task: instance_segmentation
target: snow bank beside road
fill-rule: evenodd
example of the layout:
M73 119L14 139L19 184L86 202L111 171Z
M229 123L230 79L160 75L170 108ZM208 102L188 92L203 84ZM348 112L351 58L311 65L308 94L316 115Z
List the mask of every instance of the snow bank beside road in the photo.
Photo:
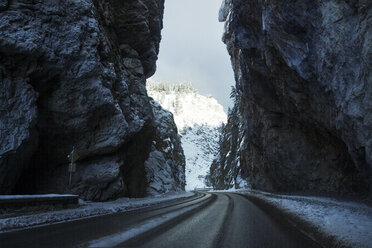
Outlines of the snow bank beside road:
M238 192L253 196L265 201L278 208L288 213L296 216L307 223L309 223L331 239L336 241L338 246L342 247L346 246L362 248L372 248L372 208L362 203L358 203L346 201L342 201L324 197L293 196L289 195L280 195L254 191L250 192L238 190Z
M179 193L166 194L142 198L122 198L109 202L83 202L78 209L69 209L30 214L15 217L5 218L0 218L0 232L8 231L14 229L25 228L45 224L49 224L74 220L76 219L101 215L116 213L157 204L167 201L179 198L190 197L194 193L186 192Z

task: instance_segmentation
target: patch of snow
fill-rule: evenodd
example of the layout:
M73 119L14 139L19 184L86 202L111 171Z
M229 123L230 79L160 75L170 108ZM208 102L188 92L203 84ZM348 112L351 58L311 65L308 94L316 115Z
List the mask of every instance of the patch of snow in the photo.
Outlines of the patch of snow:
M156 204L170 200L180 198L189 197L194 194L190 192L184 192L180 193L175 193L159 195L143 198L120 198L114 201L108 202L89 202L79 201L80 206L76 209L68 209L38 213L31 213L26 215L6 218L0 218L0 232L3 232L11 230L39 225L63 222L69 221L77 219L101 215L112 214L118 212L123 212Z
M342 201L324 197L293 196L289 195L277 195L263 192L259 192L254 195L275 205L283 210L291 213L312 224L328 235L335 238L342 246L342 244L353 247L366 248L372 248L372 208L364 204L360 203Z
M163 150L166 154L167 153L170 152L172 149L173 148L169 146L167 147Z
M226 154L226 158L227 158L231 155L231 151L230 151Z
M251 187L251 186L245 179L241 178L241 175L239 174L236 179L236 182L239 188L242 189L250 189ZM240 166L240 161L238 161L238 166Z
M241 151L242 150L244 145L245 145L245 137L244 135L240 143L239 147L239 151Z

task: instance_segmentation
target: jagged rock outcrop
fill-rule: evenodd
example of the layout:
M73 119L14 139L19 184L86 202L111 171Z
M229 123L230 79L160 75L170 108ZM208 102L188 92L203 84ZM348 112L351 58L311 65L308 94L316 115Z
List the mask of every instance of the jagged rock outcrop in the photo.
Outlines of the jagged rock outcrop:
M80 193L84 199L103 200L113 198L119 195L136 196L145 196L147 186L144 163L148 157L156 131L152 109L146 91L145 82L154 72L159 46L164 4L164 0L125 1L117 0L99 1L95 0L37 1L0 1L0 104L1 108L0 125L0 194L46 192L65 192ZM66 155L70 153L74 145L80 157L71 186L68 186Z
M148 184L148 193L151 194L165 193L171 191L181 191L185 190L185 158L182 146L181 145L181 139L178 133L177 127L174 121L172 113L164 109L156 102L153 100L151 101L155 118L155 124L157 127L155 138L152 144L150 156L145 163L146 172Z
M241 97L239 112L243 120L245 147L240 154L240 166L246 170L246 176L252 187L265 190L286 191L305 191L321 193L350 193L362 194L371 191L372 142L372 4L369 0L351 1L317 0L280 1L276 0L261 1L225 0L220 15L220 21L226 21L226 29L223 39L227 46L235 73L237 91Z

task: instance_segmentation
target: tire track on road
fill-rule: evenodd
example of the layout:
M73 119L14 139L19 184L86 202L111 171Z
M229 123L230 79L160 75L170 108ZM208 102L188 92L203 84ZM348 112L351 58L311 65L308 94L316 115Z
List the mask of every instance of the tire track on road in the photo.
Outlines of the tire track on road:
M129 247L136 246L144 240L150 240L160 234L170 229L170 228L183 220L188 218L195 213L200 211L211 204L217 197L213 194L204 194L205 199L201 199L195 202L179 208L163 213L153 216L130 228L118 233L85 243L80 247L100 247L104 246L117 247Z
M226 194L225 196L227 196L229 203L228 201L228 205L227 209L225 213L224 220L220 228L218 235L214 241L213 242L213 247L220 247L222 243L223 245L225 242L226 234L225 236L226 231L231 224L232 214L234 210L234 201L230 195Z

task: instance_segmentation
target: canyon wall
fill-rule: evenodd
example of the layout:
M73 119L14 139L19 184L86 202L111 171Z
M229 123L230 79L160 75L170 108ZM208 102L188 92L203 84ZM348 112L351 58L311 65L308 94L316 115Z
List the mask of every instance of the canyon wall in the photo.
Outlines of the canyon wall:
M19 193L76 193L89 200L105 200L124 195L134 197L146 195L148 183L146 179L145 163L152 149L152 142L157 136L154 113L145 89L146 79L155 72L161 34L164 0L123 1L119 0L69 0L63 1L21 0L7 1L1 0L0 5L0 115L0 194ZM74 146L80 157L77 163L77 172L73 175L72 184L68 186L67 157ZM180 182L181 189L184 182Z
M224 0L219 17L220 21L225 21L225 32L223 38L231 58L236 80L236 90L240 99L237 114L241 116L243 129L244 143L240 145L240 167L244 171L243 176L254 188L271 191L295 191L331 194L371 194L372 144L372 2L368 0L337 1L333 0L296 0L286 1L272 0L262 1ZM224 166L216 163L215 167Z

